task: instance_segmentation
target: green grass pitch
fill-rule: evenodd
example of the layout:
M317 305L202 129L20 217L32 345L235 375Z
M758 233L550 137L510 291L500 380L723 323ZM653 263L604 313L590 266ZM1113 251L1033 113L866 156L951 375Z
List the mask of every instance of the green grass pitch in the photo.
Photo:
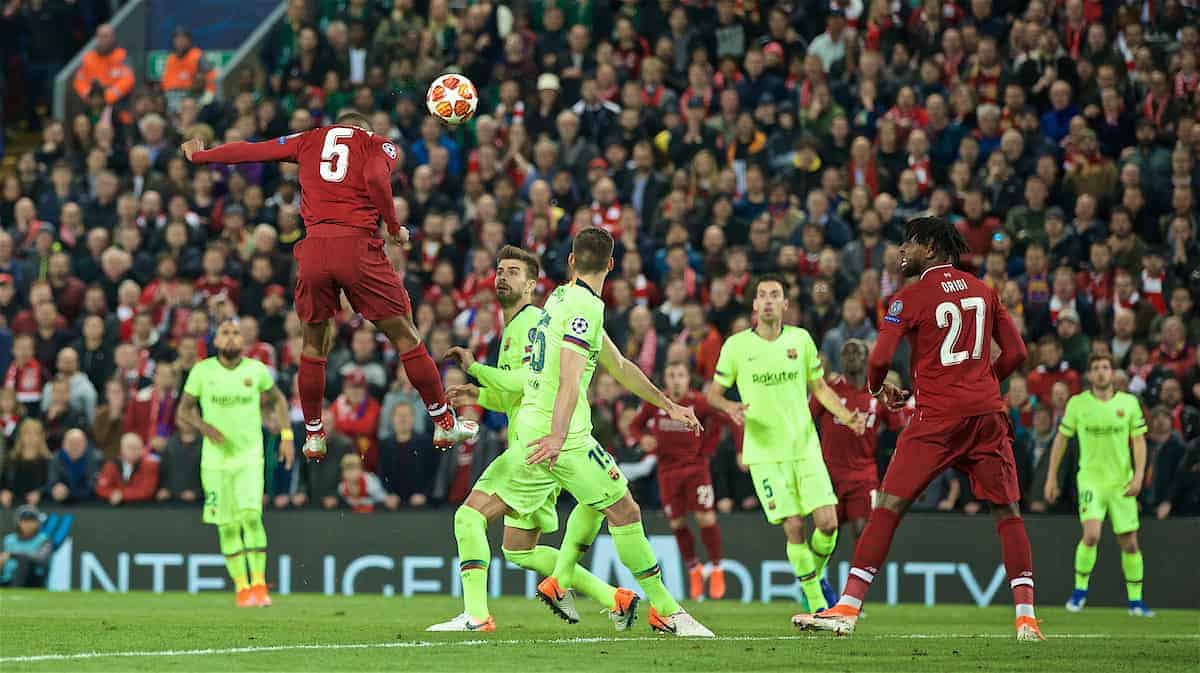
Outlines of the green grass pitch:
M592 602L581 599L582 623L570 626L557 620L536 600L492 599L491 608L500 628L493 634L428 634L423 628L460 612L459 600L448 597L387 598L380 596L331 597L311 595L278 596L272 609L235 609L232 595L61 593L11 591L0 593L0 671L443 671L491 673L495 671L619 671L656 673L660 671L844 671L851 673L921 671L1119 671L1165 673L1197 669L1200 658L1200 611L1161 611L1155 619L1134 619L1117 609L1089 608L1077 615L1053 607L1040 609L1047 643L1015 643L1010 608L868 606L868 616L851 639L795 633L788 620L796 605L705 602L687 607L718 634L717 641L698 641L653 635L646 626L644 607L635 631L617 634Z

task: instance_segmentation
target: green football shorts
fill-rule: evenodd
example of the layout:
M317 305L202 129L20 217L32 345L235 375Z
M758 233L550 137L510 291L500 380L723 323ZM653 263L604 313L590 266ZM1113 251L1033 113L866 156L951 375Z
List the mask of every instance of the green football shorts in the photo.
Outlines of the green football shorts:
M825 506L836 506L837 499L824 462L818 459L767 463L756 463L749 466L751 476L764 513L770 523L777 524L787 518L795 516L806 516L816 509Z
M262 516L264 488L264 466L259 464L225 469L201 469L201 478L204 494L203 522L207 524L223 525L237 523L252 517Z
M557 489L566 490L580 503L597 510L604 510L622 498L628 490L628 482L609 453L590 435L579 439L567 439L552 471L545 463L530 466L524 464L523 458L513 465L510 478L495 491L519 517L527 517L535 513ZM527 446L543 434L519 425L512 434L515 448L520 447L513 455L520 457L527 456L531 450Z
M504 516L504 526L525 530L536 530L547 534L555 532L559 525L558 514L556 505L560 489L555 485L539 506L530 513L524 515L516 513L516 508L508 501L518 489L507 487L524 465L523 460L524 453L510 448L496 457L479 478L473 488L489 495L495 495L515 510L513 514ZM540 492L540 488L530 489L531 493Z
M1119 535L1139 530L1139 521L1137 501L1135 497L1130 497L1123 495L1127 487L1123 484L1096 485L1080 478L1078 482L1079 502L1079 516L1081 521L1092 520L1103 521L1107 516L1110 520L1113 532Z

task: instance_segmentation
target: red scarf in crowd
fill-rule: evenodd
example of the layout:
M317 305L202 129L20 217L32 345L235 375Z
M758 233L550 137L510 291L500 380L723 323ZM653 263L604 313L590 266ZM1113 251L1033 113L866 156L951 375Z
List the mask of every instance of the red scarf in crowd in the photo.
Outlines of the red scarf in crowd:
M1156 276L1151 276L1144 269L1141 273L1141 284L1142 292L1145 297L1155 309L1159 315L1164 316L1167 314L1167 307L1164 295L1165 273L1160 273Z
M858 165L852 158L848 163L847 171L852 186L866 185L873 199L878 193L878 171L876 163L872 156L865 165Z

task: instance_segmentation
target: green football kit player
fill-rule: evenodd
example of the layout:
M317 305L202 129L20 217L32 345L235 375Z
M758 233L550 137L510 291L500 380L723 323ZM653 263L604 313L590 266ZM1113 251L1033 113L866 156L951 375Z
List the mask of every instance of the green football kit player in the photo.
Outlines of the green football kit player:
M1044 492L1046 502L1055 503L1060 493L1058 473L1069 439L1076 437L1079 449L1079 465L1077 475L1078 505L1083 534L1075 553L1075 588L1065 607L1076 613L1086 604L1090 576L1095 564L1103 520L1108 517L1122 552L1121 564L1126 583L1129 615L1150 617L1154 614L1143 601L1143 558L1137 539L1139 524L1137 498L1145 477L1147 424L1139 401L1134 395L1114 389L1113 376L1114 368L1112 356L1097 354L1090 357L1088 376L1093 389L1070 398L1051 448L1049 471Z
M629 492L627 480L609 453L592 436L591 411L586 391L597 365L603 365L616 381L642 399L664 410L672 418L699 432L700 426L691 408L678 405L652 384L635 364L624 358L603 331L605 305L598 292L612 266L613 239L607 231L587 227L576 234L568 260L573 280L553 291L533 334L528 378L513 434L515 446L526 450L526 461L513 480L505 501L520 514L534 511L549 492L562 487L580 503L570 514L554 572L538 585L537 595L555 614L573 623L579 619L569 588L577 583L577 563L596 537L605 518L620 562L631 571L651 604L648 621L653 629L681 636L712 637L712 633L682 609L663 584L661 568L643 529L640 509Z
M836 601L837 594L821 577L836 545L838 526L835 495L809 408L808 397L810 390L816 399L840 421L860 436L866 428L862 413L849 411L825 381L819 352L806 329L782 324L788 308L787 287L783 278L769 275L759 279L755 287L753 305L757 318L757 326L730 336L723 345L708 394L710 403L744 428L742 463L748 467L760 502L770 524L782 524L787 541L787 553L810 611L821 610ZM741 403L726 399L725 392L736 385ZM806 537L805 517L812 514L815 530Z
M481 383L481 387L469 385L450 387L446 394L455 406L474 404L506 414L510 418L508 448L488 466L455 516L455 535L458 545L465 612L448 621L428 627L427 631L495 631L496 624L488 609L487 582L491 553L486 534L487 524L504 514L503 554L507 560L520 567L549 576L557 563L558 549L537 543L542 533L554 533L558 527L557 503L559 488L547 493L538 506L522 515L509 508L514 471L523 470L525 454L513 440L514 421L522 400L531 354L530 338L545 312L531 303L541 264L535 255L514 246L505 246L498 254L495 288L505 321L496 368L477 362L469 350L455 347L447 353ZM619 631L629 627L636 617L637 596L632 591L612 587L581 567L575 569L574 588L605 606Z
M218 355L198 362L189 373L178 412L179 422L202 434L201 477L204 493L203 522L217 526L221 550L237 592L237 606L242 607L265 607L271 605L265 578L267 537L262 521L262 504L264 489L264 458L262 408L268 402L273 409L280 432L279 457L290 470L294 456L293 434L290 425L287 402L264 363L242 356L244 342L236 320L228 319L219 325L213 342Z

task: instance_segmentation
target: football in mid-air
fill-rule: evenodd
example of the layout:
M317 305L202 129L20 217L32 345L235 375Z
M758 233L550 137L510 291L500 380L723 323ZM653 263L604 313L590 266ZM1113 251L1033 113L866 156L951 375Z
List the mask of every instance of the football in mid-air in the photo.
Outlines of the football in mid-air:
M443 123L452 126L464 123L474 115L478 102L478 95L475 85L463 75L448 73L437 77L431 84L427 92L426 101L429 113Z

